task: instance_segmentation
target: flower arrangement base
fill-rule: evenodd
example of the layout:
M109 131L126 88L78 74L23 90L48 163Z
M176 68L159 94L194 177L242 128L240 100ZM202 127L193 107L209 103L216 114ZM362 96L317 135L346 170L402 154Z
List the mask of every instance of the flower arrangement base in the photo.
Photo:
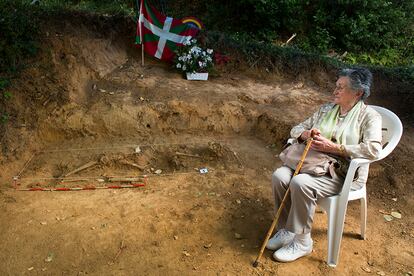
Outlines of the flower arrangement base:
M187 80L204 80L204 81L208 80L208 73L186 73Z

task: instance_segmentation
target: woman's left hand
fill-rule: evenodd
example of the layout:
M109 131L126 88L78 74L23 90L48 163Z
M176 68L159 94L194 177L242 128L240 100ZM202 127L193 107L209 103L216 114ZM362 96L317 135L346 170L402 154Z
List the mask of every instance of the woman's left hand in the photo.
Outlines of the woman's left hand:
M334 143L330 140L326 138L321 135L317 135L313 137L313 141L311 147L311 149L316 150L321 152L332 153L337 153L338 149L338 145Z

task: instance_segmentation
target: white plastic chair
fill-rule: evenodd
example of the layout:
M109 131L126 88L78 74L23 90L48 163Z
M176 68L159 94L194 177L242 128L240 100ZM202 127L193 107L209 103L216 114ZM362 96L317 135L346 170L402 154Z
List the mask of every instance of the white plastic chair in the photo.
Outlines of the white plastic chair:
M320 199L316 202L327 212L328 218L328 249L327 264L332 267L336 267L338 260L341 241L343 232L345 217L348 201L360 199L361 204L361 235L362 239L365 239L367 212L367 202L366 189L365 184L360 190L352 191L350 188L355 175L356 170L363 164L368 164L383 159L392 152L397 145L402 135L403 128L400 119L392 112L382 107L374 106L370 105L382 116L383 143L384 147L379 158L375 160L370 160L358 158L352 159L345 179L341 193L337 195Z

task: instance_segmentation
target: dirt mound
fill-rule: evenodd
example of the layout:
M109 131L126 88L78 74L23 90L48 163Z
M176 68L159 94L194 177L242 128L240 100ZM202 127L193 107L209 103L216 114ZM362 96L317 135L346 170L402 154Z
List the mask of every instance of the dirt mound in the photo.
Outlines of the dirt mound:
M281 164L276 158L293 125L307 117L321 104L329 100L330 90L323 85L332 72L299 76L292 82L271 73L258 70L220 71L207 82L188 82L169 66L148 57L145 68L140 65L139 53L131 44L132 29L113 19L88 19L86 24L67 18L44 26L42 52L12 85L13 97L9 112L13 115L1 141L2 153L0 160L0 230L3 236L0 258L2 274L23 274L31 270L53 274L155 274L265 274L283 273L291 275L304 274L362 274L367 271L399 275L412 270L413 257L414 221L410 214L414 211L412 162L414 158L413 127L407 123L400 144L391 156L371 167L368 188L369 194L368 241L355 240L359 222L358 205L350 204L346 223L340 263L336 271L329 271L323 262L326 256L326 216L317 213L314 233L315 251L312 256L291 264L277 264L267 254L259 271L250 267L272 216L271 190L269 186L272 170ZM105 185L116 177L131 179L145 174L149 176L149 184L141 189L114 191L91 191L68 193L20 193L12 190L12 177L18 175L21 187L75 187L88 184ZM402 219L386 223L382 216L393 211L402 212ZM372 94L371 102L378 103L383 99ZM200 174L200 168L207 168L206 173Z

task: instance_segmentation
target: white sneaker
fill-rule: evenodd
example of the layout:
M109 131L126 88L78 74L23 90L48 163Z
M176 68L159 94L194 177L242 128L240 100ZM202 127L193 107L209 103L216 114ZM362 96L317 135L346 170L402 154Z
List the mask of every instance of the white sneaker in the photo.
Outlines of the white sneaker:
M309 241L307 245L306 245L299 241L295 239L293 239L289 244L281 248L275 252L274 252L273 256L275 260L282 262L290 262L295 260L301 257L311 254L313 246L313 242L311 238Z
M284 229L280 229L268 242L266 246L266 248L272 250L276 250L290 243L294 238L295 234Z

